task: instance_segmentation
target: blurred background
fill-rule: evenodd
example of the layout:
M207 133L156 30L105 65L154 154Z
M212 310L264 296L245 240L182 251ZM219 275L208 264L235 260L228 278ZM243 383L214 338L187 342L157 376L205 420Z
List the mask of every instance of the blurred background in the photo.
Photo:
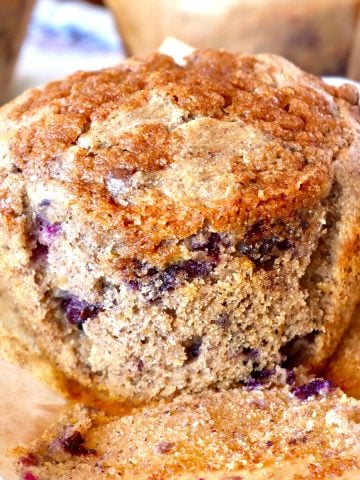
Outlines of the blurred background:
M173 36L196 47L216 47L249 53L270 52L282 54L306 70L316 74L325 75L345 76L360 81L360 24L358 18L360 0L104 0L0 0L0 103L7 101L26 89L63 76L76 70L87 70L96 69L116 63L129 54L144 54L157 49L165 37Z

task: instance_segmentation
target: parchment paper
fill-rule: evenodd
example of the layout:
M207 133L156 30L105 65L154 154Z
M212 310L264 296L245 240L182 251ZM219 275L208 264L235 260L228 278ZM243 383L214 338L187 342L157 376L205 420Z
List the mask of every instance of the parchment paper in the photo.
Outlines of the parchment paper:
M64 409L65 405L64 399L59 395L53 392L43 385L24 370L8 363L0 359L0 458L0 477L4 480L14 480L15 476L14 471L6 451L18 445L23 442L27 442L39 436L47 426L54 422Z

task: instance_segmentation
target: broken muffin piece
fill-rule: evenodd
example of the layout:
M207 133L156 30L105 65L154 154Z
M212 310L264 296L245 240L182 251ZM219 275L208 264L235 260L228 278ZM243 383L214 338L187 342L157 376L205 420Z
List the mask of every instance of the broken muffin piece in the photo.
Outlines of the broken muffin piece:
M78 406L29 447L20 448L17 453L19 476L23 479L30 475L39 480L68 480L70 474L72 480L134 479L149 480L224 480L268 478L301 479L338 478L360 478L360 407L358 402L348 398L326 380L305 378L302 374L292 387L279 383L269 388L252 390L240 389L219 392L209 391L194 395L182 395L172 402L165 402L119 417L109 417L98 411ZM77 439L74 449L65 448L68 437ZM313 392L301 398L296 394L296 388ZM315 384L324 388L309 388Z

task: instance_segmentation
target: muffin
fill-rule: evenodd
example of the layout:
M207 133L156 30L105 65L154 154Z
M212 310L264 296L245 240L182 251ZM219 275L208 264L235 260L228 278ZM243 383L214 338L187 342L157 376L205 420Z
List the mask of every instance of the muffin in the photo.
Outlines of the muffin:
M35 0L0 0L0 103L5 100L5 95L17 57L26 29Z
M360 53L360 17L357 22L355 33L353 39L352 47L347 70L347 76L354 80L360 81L360 69L359 65Z
M346 332L338 348L326 367L326 375L344 390L347 394L359 399L360 399L360 321L360 307L358 307L351 322L349 329Z
M303 362L317 369L334 350L347 325L359 295L360 204L358 94L351 86L332 88L279 57L271 55L249 56L211 50L195 52L182 67L160 53L141 59L132 58L118 66L97 72L77 73L64 80L27 92L0 111L0 273L11 287L8 292L20 315L20 324L43 354L62 374L88 388L119 401L141 402L185 392L250 383L272 374L277 364Z
M258 53L267 52L282 55L307 71L324 75L345 74L346 66L350 51L358 0L300 0L296 2L292 0L264 0L260 1L230 0L223 2L215 0L207 0L200 2L185 2L181 0L147 0L140 2L134 2L130 0L105 0L113 12L123 40L129 52L133 54L146 54L158 48L165 37L172 36L197 48L224 48L234 52Z
M180 396L174 401L147 408L121 417L107 417L100 412L78 406L33 444L17 450L19 476L26 480L84 480L132 479L151 480L251 480L268 478L308 480L336 478L359 479L360 475L359 417L360 407L358 401L348 398L324 379L303 379L304 384L288 386L283 385L264 390L238 389L218 392L208 391L201 394Z

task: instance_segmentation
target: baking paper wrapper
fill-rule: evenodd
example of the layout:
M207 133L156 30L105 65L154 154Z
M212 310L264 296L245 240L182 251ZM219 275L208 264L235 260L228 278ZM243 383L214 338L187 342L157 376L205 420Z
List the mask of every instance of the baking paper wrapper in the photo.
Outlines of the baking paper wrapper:
M5 480L12 480L16 478L13 466L7 452L21 443L30 441L41 435L45 428L55 421L64 410L66 404L63 398L46 387L24 370L0 359L0 390L1 394L0 401L0 479Z

